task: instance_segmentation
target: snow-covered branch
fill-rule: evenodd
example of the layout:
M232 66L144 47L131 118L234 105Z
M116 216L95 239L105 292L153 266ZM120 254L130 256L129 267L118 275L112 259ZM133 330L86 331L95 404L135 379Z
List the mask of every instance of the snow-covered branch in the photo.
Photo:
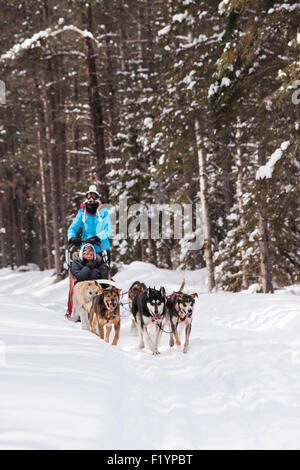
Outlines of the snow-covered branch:
M18 56L18 55L27 50L40 46L40 41L46 39L51 38L68 31L72 31L82 36L82 37L89 38L95 42L98 47L102 46L101 45L91 32L86 30L83 30L73 25L66 25L59 28L57 24L56 28L48 28L44 30L34 34L31 38L27 38L27 39L20 43L15 45L5 53L1 55L0 60L2 62L9 60L15 60Z
M256 176L256 180L264 179L264 178L268 179L272 178L273 171L276 164L282 157L285 151L287 150L290 145L290 141L286 141L281 144L281 145L271 156L268 162L257 170Z

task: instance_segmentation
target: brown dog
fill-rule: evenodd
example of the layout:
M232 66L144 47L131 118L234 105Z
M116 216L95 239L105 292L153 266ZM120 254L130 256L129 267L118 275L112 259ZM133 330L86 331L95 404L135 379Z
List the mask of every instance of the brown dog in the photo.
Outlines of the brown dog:
M132 320L131 327L131 333L138 335L137 334L137 326L134 315L133 316L132 309L133 301L135 297L139 294L144 292L147 288L145 284L138 281L135 281L131 286L128 291L128 295L129 305L131 320Z
M167 314L166 314L168 322L171 328L170 340L169 343L170 347L174 347L174 336L176 341L176 345L179 346L181 345L178 329L180 329L185 325L185 342L183 350L184 353L187 353L189 345L189 339L191 331L192 320L192 316L194 308L195 301L195 297L198 297L197 293L191 294L187 294L180 292L174 292L169 298L167 302Z
M104 340L104 326L106 326L106 331L105 340L108 344L112 326L114 326L115 335L113 340L112 345L117 345L119 337L120 327L120 308L119 304L120 300L120 290L114 287L103 289L101 294L93 298L91 302L87 303L84 307L89 313L89 318L92 332L97 335L97 325L100 338Z

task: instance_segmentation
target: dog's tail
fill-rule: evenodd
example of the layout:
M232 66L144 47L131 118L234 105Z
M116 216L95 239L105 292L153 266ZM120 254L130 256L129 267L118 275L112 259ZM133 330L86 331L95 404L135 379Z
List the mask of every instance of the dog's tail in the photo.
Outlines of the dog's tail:
M184 288L185 284L185 279L184 279L180 287L178 292L182 292Z

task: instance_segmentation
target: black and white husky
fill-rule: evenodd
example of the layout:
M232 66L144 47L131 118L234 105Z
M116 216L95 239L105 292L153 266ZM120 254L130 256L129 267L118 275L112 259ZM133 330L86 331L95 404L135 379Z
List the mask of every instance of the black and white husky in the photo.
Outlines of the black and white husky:
M133 301L132 310L138 329L140 340L139 346L141 349L145 347L145 341L153 353L154 354L159 354L158 347L165 322L166 304L166 297L165 288L161 286L160 290L154 289L149 288L135 297Z

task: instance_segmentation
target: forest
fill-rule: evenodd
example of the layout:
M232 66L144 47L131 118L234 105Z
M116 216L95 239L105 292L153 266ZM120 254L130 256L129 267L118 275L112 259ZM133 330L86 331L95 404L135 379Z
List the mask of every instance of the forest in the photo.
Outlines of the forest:
M68 229L90 184L95 184L103 202L119 208L121 199L129 206L149 209L149 225L152 205L191 207L193 231L184 232L182 237L144 235L141 229L135 237L121 232L118 222L112 241L112 258L116 263L149 262L161 268L192 269L207 268L208 289L212 291L216 288L236 292L254 287L259 291L269 293L280 287L300 282L300 57L300 4L294 0L60 0L0 0L0 267L17 267L35 262L41 270L54 268L58 280L65 276L64 260ZM201 228L204 243L197 249L189 249L190 243ZM128 224L135 219L134 211L127 211ZM201 227L196 227L197 210L201 212ZM178 222L173 216L171 226L175 229Z

